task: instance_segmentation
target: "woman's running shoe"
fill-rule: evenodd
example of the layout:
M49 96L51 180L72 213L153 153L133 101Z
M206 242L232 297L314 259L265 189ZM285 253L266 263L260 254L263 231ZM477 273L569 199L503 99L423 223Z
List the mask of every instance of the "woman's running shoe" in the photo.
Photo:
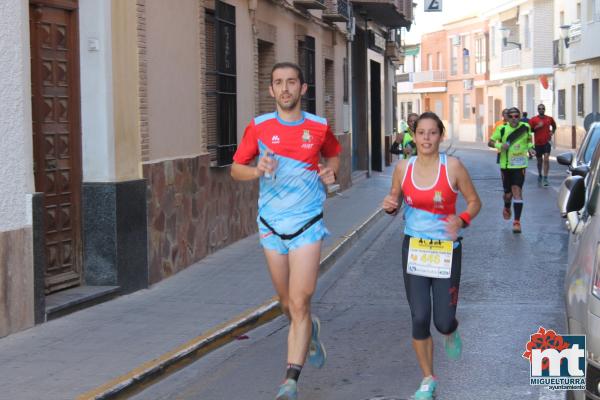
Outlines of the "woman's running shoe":
M312 323L312 327L311 340L309 345L308 360L309 364L317 368L322 368L325 363L327 357L325 349L321 341L319 336L320 332L320 320L315 316L311 316Z
M505 220L509 220L511 217L511 209L509 208L504 207L503 210L503 217Z
M460 359L462 352L462 341L458 330L456 330L450 334L445 336L444 343L444 348L446 352L447 356L450 360L456 360Z
M434 399L435 393L437 386L437 379L433 376L428 376L423 379L420 385L418 390L415 392L414 397L415 400L430 400Z
M286 379L280 386L275 400L297 400L297 382L292 379Z

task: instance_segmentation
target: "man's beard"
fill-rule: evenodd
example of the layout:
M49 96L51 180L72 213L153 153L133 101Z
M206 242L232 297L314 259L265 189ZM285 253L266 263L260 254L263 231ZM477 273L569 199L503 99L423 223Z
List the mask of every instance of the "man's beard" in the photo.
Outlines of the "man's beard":
M277 101L278 106L283 110L288 111L294 109L297 105L300 100L300 98L295 98L292 96L290 96L292 102L287 104L283 103L282 101L278 100Z

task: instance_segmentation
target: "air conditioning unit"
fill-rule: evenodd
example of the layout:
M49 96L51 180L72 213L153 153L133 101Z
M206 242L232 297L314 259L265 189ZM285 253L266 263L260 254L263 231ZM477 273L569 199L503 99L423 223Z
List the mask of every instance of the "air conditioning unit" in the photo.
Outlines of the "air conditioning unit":
M472 90L473 88L473 79L464 79L463 82L464 90Z

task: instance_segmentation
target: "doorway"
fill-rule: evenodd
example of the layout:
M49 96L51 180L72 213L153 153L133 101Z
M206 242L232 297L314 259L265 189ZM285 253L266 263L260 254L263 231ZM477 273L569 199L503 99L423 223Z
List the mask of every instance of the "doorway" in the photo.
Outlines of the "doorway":
M43 209L45 232L44 236L46 257L44 274L46 294L81 284L82 278L81 205L81 148L78 31L78 0L31 0L30 5L30 21L33 141L35 190L44 194Z
M382 127L381 122L381 67L379 63L372 60L370 62L370 110L371 128L370 132L371 136L371 168L375 171L382 171L382 144L381 131Z

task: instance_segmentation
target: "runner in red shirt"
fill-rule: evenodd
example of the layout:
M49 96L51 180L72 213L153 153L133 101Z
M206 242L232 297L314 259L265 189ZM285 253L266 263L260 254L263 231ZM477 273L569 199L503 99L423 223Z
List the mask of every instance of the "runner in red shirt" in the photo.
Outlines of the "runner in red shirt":
M529 123L534 133L535 150L537 159L538 175L538 185L548 186L549 157L551 150L551 146L550 141L552 136L556 130L556 124L553 118L545 115L545 106L541 103L538 107L538 115L530 119Z

